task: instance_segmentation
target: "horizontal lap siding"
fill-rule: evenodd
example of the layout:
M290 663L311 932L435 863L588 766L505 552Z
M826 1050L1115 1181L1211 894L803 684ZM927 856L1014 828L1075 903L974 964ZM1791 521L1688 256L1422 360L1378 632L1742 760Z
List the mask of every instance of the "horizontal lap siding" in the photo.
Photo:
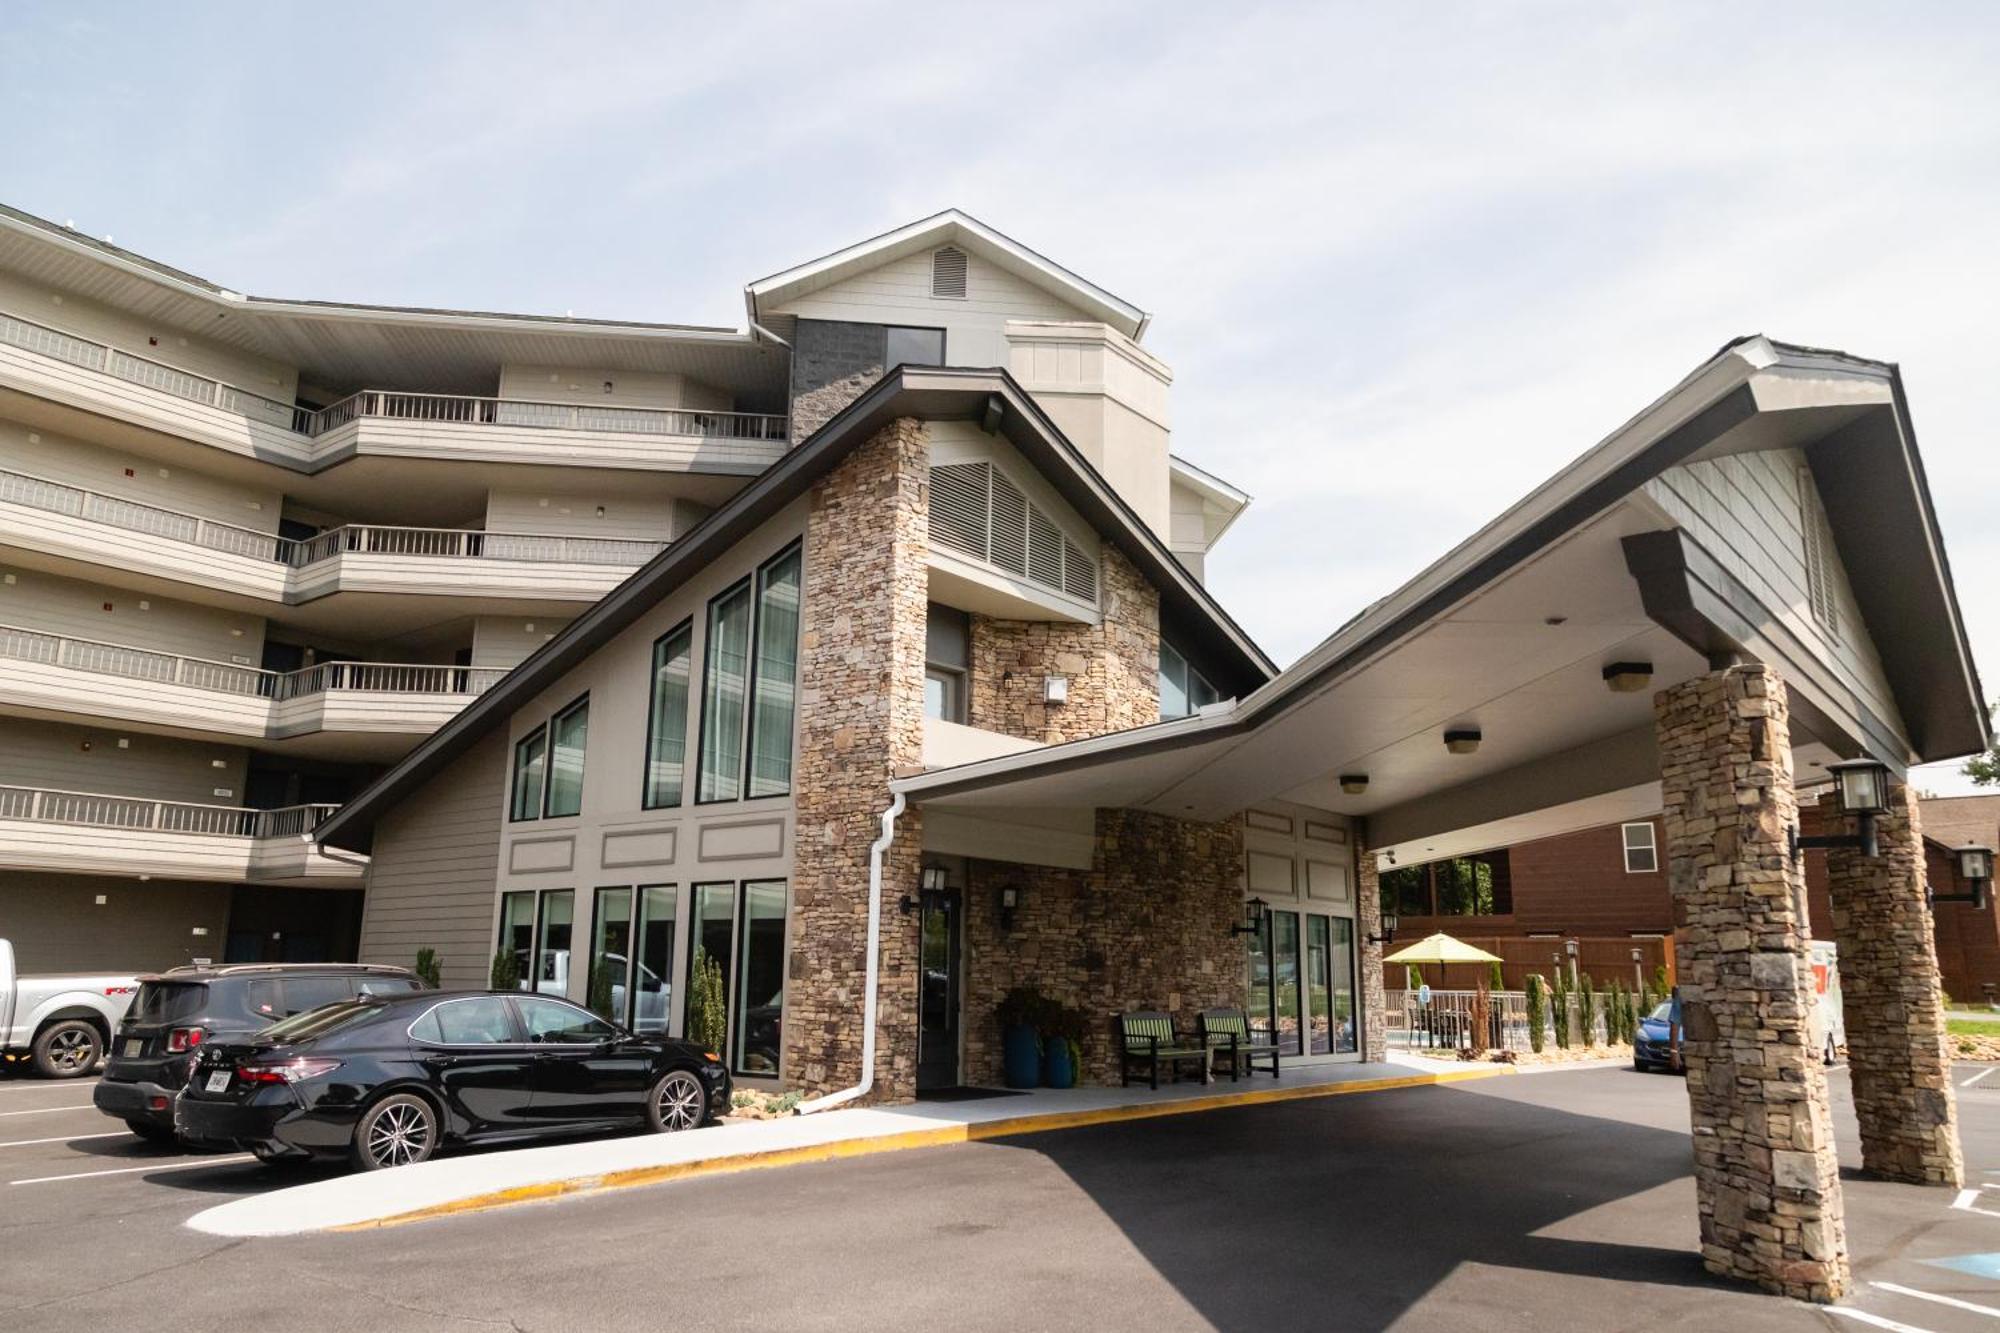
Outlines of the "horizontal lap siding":
M23 569L5 567L1 572L15 575L14 584L0 583L0 623L52 634L126 646L148 651L225 662L241 657L244 665L259 665L265 623L261 617L219 610ZM149 609L139 609L142 599Z
M119 727L117 723L88 728L0 717L0 785L116 795L226 806L242 806L247 753L238 747L153 736ZM214 758L224 760L223 768L213 767ZM216 789L227 789L231 795L216 796ZM124 749L116 744L121 737L129 743Z
M495 731L382 820L376 830L361 934L360 961L411 966L419 948L434 948L442 958L442 978L446 987L485 987L494 946L492 928L506 748L504 733Z

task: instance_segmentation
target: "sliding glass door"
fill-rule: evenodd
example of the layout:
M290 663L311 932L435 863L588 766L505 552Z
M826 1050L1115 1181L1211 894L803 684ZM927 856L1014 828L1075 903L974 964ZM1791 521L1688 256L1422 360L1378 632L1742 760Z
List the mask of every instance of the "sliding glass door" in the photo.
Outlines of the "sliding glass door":
M1278 908L1268 909L1258 931L1250 939L1248 960L1248 1014L1253 1029L1274 1035L1283 1057L1337 1056L1359 1050L1354 924L1350 918Z

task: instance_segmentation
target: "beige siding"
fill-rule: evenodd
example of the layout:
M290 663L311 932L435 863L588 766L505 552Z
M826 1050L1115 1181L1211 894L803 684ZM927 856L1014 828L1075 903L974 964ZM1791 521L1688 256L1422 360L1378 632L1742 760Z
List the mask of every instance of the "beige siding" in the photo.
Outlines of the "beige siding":
M144 883L121 877L57 875L34 872L0 872L0 934L13 943L18 969L28 974L72 971L143 972L187 964L197 957L222 958L231 898L230 887L160 880Z
M563 620L504 616L483 616L476 619L474 625L471 665L477 667L509 669L517 665L549 639L567 623Z
M500 367L499 396L503 398L603 407L618 406L664 409L698 408L727 411L732 403L728 392L675 373L654 373L509 364Z
M375 833L359 949L360 961L410 966L419 948L432 947L441 955L443 983L448 987L485 987L494 950L495 890L501 806L505 775L506 737L496 730L381 821Z
M156 800L242 806L247 755L244 749L154 736L114 727L86 728L0 717L0 785L143 797Z
M183 467L174 467L12 421L0 421L0 467L139 503L262 532L276 532L281 510L282 493L232 484Z
M1827 552L1838 628L1831 633L1816 620L1810 608L1805 553L1805 510L1800 486L1811 486L1801 450L1775 449L1727 456L1674 467L1646 485L1647 494L1737 578L1779 616L1786 628L1832 668L1840 684L1877 716L1901 731L1902 723L1876 649L1867 638L1848 580L1835 552Z
M260 663L265 622L260 618L68 579L9 565L0 565L0 624L151 651L252 666Z
M485 524L488 531L551 534L621 539L666 540L673 536L677 500L670 497L640 497L608 491L592 493L524 492L490 492Z

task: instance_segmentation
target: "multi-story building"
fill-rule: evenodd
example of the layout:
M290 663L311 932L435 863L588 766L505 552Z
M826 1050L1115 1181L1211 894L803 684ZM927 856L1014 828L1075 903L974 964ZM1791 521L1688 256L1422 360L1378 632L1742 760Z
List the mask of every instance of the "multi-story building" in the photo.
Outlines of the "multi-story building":
M307 836L328 812L788 452L856 389L896 363L1009 365L1193 572L1247 497L1167 453L1167 369L1138 345L1145 315L968 218L948 212L752 286L746 330L283 300L243 295L43 220L0 208L0 926L30 966L163 966L192 960L352 958L360 943L365 860L316 850ZM1095 558L1038 526L1023 569L999 578L967 561L957 574L968 611L1031 605L1062 618L1097 597ZM485 977L486 939L462 940L426 913L386 903L368 914L368 953L408 964L420 946L441 949L456 980ZM965 663L939 662L934 689L963 688ZM1050 500L1018 498L1039 524Z

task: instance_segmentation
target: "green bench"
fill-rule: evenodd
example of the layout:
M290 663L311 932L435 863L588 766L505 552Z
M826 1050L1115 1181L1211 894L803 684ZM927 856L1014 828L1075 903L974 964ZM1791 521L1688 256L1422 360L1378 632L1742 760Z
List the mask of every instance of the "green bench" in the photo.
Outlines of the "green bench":
M1165 1065L1176 1082L1182 1065L1192 1064L1199 1067L1204 1083L1209 1078L1209 1047L1184 1042L1176 1031L1172 1017L1164 1012L1142 1011L1118 1015L1116 1022L1116 1033L1120 1054L1122 1087L1133 1082L1135 1068L1143 1071L1153 1089L1159 1088L1161 1067Z
M1235 1081L1244 1073L1256 1073L1261 1062L1268 1061L1268 1069L1275 1079L1279 1074L1280 1050L1274 1038L1251 1030L1245 1010L1229 1008L1212 1008L1201 1011L1198 1017L1199 1033L1202 1043L1214 1052L1215 1057L1228 1058L1231 1080Z

